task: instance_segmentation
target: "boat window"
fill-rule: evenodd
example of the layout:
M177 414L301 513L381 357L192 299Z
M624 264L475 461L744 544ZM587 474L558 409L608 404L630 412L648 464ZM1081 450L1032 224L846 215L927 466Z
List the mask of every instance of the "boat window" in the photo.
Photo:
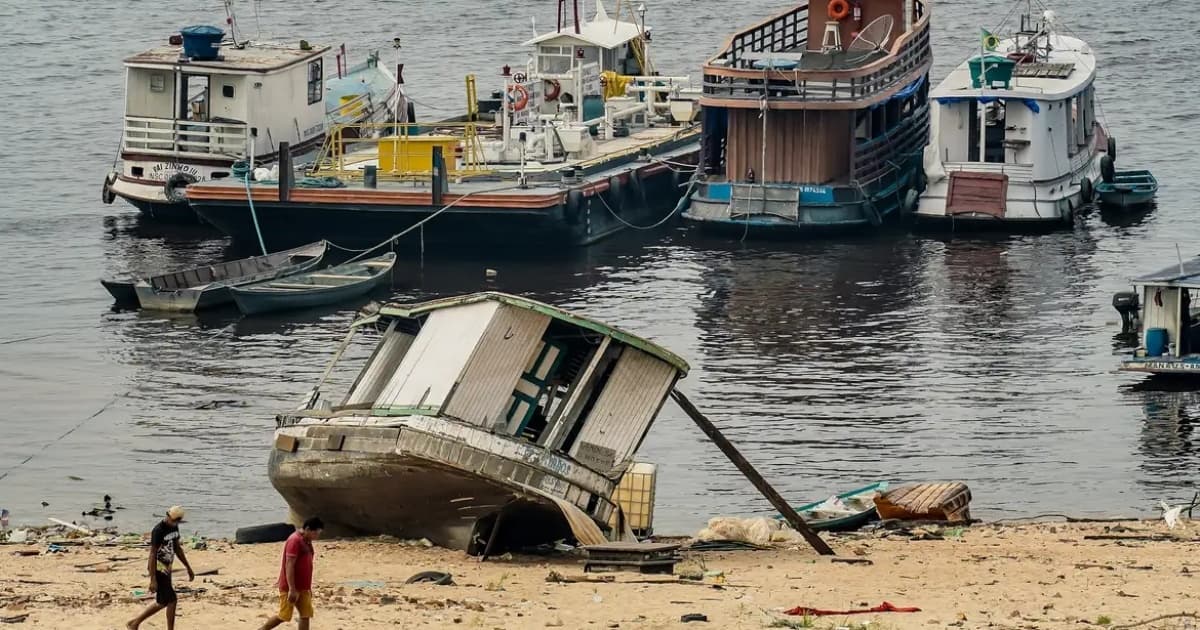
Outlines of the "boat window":
M309 63L307 80L308 92L308 104L310 105L321 101L323 96L324 89L323 82L323 59L317 59Z
M572 47L568 46L541 46L538 64L538 68L540 72L553 74L564 74L570 72L572 67Z

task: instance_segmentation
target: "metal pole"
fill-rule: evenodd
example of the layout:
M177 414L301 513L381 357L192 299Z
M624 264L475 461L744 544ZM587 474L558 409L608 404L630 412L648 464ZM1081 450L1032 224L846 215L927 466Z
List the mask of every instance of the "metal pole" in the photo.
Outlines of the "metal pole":
M720 432L687 398L683 393L673 388L670 395L681 408L718 447L754 486L807 542L821 555L836 555L831 547L812 530L798 513L794 510Z

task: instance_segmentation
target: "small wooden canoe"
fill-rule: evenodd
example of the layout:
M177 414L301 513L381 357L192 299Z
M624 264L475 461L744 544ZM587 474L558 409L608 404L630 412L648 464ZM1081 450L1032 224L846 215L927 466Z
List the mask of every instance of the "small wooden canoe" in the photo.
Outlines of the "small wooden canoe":
M250 315L274 311L298 309L334 304L365 295L389 279L396 260L395 253L388 253L382 256L238 287L230 288L233 299L243 314Z
M320 264L329 248L325 240L303 246L270 254L169 273L138 280L134 287L141 309L180 312L191 312L228 303L232 300L229 288L277 278L307 270Z
M796 510L806 522L810 528L816 531L850 531L858 529L877 518L877 510L874 501L877 496L885 492L889 486L888 482L879 482L871 485L837 495L826 500L797 507Z
M1101 205L1112 207L1127 208L1142 206L1150 203L1154 198L1158 189L1157 181L1150 171L1144 170L1137 171L1116 171L1111 182L1103 181L1097 183L1095 187L1096 195Z
M874 502L880 518L885 519L946 521L957 522L970 520L969 505L972 497L969 488L962 482L947 482L945 483L928 483L905 485L886 492L875 498Z

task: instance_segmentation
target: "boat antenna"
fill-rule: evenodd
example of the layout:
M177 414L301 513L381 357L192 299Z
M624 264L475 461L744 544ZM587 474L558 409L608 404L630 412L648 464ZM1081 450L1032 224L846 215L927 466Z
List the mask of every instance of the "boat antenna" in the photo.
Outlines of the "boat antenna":
M233 8L233 0L224 0L224 5L227 15L226 22L230 29L230 33L235 47L241 47L237 38L237 30L236 17Z

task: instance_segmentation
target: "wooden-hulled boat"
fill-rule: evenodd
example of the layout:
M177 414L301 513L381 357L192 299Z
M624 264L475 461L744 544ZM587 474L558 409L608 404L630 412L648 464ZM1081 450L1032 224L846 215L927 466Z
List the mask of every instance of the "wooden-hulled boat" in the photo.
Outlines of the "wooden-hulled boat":
M611 524L618 505L617 488L676 381L685 375L689 365L676 355L644 339L583 316L520 297L496 293L482 293L417 304L387 304L357 319L341 346L344 350L362 330L376 333L377 345L346 392L335 395L318 382L300 409L278 416L268 475L297 518L321 515L329 533L425 538L441 546L477 553L571 537L591 545L623 537ZM329 374L343 354L339 351L325 373Z
M962 482L943 482L905 485L883 493L874 500L879 517L883 519L949 521L958 522L970 520L969 505L972 497L969 488Z
M298 309L334 304L368 294L387 280L395 264L396 254L390 252L382 256L278 278L229 289L234 301L241 312L247 315L276 311Z
M320 264L329 248L326 240L275 253L179 271L138 280L133 286L141 309L180 312L192 312L228 303L232 300L229 288L285 276L308 270Z
M1130 208L1147 205L1153 201L1158 189L1158 182L1149 170L1137 170L1135 171L1118 171L1112 174L1111 181L1102 180L1095 185L1095 193L1101 205L1116 208Z
M811 528L816 531L853 531L877 518L875 498L886 491L889 486L888 482L879 482L837 495L830 500L812 503L797 507L796 510Z
M1200 374L1200 311L1192 305L1200 303L1200 258L1177 262L1155 272L1133 279L1134 292L1121 292L1114 296L1113 305L1121 314L1124 332L1137 331L1137 345L1125 354L1119 369L1126 371L1194 378Z

